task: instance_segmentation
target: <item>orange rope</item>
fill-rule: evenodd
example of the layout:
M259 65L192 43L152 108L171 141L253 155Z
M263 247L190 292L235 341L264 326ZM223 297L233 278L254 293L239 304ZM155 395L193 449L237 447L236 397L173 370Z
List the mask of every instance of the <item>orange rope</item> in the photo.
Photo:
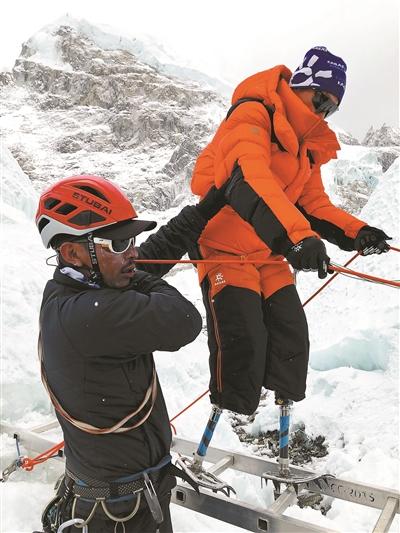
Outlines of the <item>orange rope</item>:
M303 305L304 307L325 288L328 284L332 282L339 273L348 273L367 280L374 281L396 287L400 287L400 282L392 281L365 274L345 268L361 254L357 253L342 267L330 265L329 268L336 273L310 297L306 301ZM257 264L265 264L272 263L276 264L276 261L270 260L249 260L244 258L237 260L224 259L216 260L164 260L160 259L138 260L134 261L138 263L169 264L183 263L186 264L211 263L235 263L244 264L248 263ZM64 447L64 441L58 444L34 458L23 458L21 467L30 472L36 465L44 462ZM169 421L174 433L177 434L176 428L172 422L180 416L209 393L208 389L200 395L172 418ZM390 247L391 250L400 252L400 248Z
M335 272L330 278L330 279L326 282L312 295L303 303L303 307L304 307L314 298L329 284L339 275L339 272ZM345 263L344 267L346 267L357 258L360 254L356 253L350 260Z
M201 399L209 392L209 389L208 389L204 392L194 400L177 414L172 418L169 420L170 424L173 429L175 434L177 433L176 430L175 426L171 423Z
M393 287L400 288L400 282L396 281L388 280L374 276L373 276L348 269L340 266L336 266L330 265L329 269L339 273L348 274L364 279L375 282L381 283Z
M223 264L227 263L232 264L277 264L277 260L252 260L248 259L244 258L238 259L218 259L210 260L205 259L199 260L181 260L158 259L137 259L133 262L140 264L140 263L163 264Z
M64 446L64 440L51 448L40 454L34 458L30 458L26 457L22 459L21 467L30 472L36 465L44 462L52 457L61 450Z
M340 272L347 273L351 273L358 276L375 281L385 282L389 284L394 284L394 286L400 286L400 284L396 282L385 280L353 271L345 268L337 267L330 266L329 268L336 271L326 283L324 284L312 295L302 304L304 308L313 298L314 298L330 283L338 276ZM175 434L177 433L175 426L171 422L173 421L206 395L210 391L208 389L199 396L186 407L171 419L170 422ZM350 260L345 263L344 267L346 267L354 261L354 260L361 254L357 252ZM396 251L400 251L400 250L392 247L390 248Z

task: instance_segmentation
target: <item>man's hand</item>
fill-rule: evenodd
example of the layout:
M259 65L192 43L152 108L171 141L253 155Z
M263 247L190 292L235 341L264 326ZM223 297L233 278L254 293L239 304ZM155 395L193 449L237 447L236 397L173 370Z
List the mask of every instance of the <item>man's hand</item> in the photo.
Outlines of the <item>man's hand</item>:
M309 237L292 246L286 256L287 259L294 269L304 271L318 271L318 276L321 280L327 276L330 259L326 251L324 243L319 239L315 237Z
M392 239L388 236L380 229L368 226L362 227L356 236L354 245L356 250L364 256L373 254L377 254L386 253L390 248L389 244L385 241Z
M225 190L230 180L226 181L220 189L216 188L215 185L210 188L206 195L196 206L201 215L207 220L209 220L215 216L220 210L222 208L226 205Z
M151 274L141 271L136 271L134 276L128 288L133 289L144 294L148 295L156 289L161 286L165 286L166 282L160 278Z

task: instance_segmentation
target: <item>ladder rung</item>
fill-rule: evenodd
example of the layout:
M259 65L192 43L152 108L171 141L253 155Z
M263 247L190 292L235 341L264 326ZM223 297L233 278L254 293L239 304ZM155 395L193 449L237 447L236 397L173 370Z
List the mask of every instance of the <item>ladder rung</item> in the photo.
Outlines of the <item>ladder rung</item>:
M394 498L389 497L386 502L384 507L374 528L372 533L387 533L389 530L393 520L398 508L398 500Z
M227 455L221 459L209 468L206 470L216 476L217 476L222 472L228 468L233 465L234 459L232 455Z
M297 499L297 495L295 489L291 486L289 486L273 503L272 505L268 507L268 512L271 512L279 514L283 514L286 509L294 503L295 503Z

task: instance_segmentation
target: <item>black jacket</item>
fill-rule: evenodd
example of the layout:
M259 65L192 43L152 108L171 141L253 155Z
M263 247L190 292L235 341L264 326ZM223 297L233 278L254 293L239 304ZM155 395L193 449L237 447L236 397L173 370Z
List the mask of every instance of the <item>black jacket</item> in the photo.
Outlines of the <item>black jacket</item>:
M62 406L72 417L98 427L110 427L141 404L152 377L154 350L175 351L194 340L201 330L201 318L195 307L174 288L152 274L164 275L173 265L143 265L149 273L138 271L128 288L122 290L109 288L93 288L64 274L58 269L45 288L40 316L43 363L49 386ZM64 435L67 467L73 472L101 480L108 481L155 466L169 454L171 436L168 415L161 389L160 386L152 413L143 426L125 433L100 435L93 435L76 428L57 413ZM180 258L198 238L206 223L195 207L187 207L139 247L140 258ZM135 416L127 425L135 423Z

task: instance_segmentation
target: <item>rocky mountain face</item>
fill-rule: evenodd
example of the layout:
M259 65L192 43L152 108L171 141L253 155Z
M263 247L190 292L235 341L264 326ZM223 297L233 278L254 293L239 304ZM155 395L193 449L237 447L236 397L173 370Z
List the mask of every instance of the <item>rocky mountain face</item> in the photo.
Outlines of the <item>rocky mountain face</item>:
M363 145L368 146L400 146L400 128L395 128L384 124L379 128L375 129L371 126L366 135L362 143Z
M358 139L354 137L351 133L345 131L338 128L333 128L340 143L341 144L343 144L356 146L360 145L360 143Z
M364 146L373 147L375 152L384 172L389 168L400 154L400 128L391 127L384 124L380 128L374 129L372 126L368 131L362 143Z
M371 194L381 179L385 179L386 172L400 155L400 129L384 125L380 128L375 129L371 127L367 133L365 138L361 143L350 134L338 128L333 128L342 146L344 154L339 153L339 160L331 161L328 166L333 174L334 187L330 189L336 197L335 204L353 214L358 215L366 204ZM351 145L351 156L349 158L349 149Z
M37 190L62 177L83 173L97 174L117 181L126 191L136 206L143 208L164 209L170 207L182 193L189 193L188 183L196 156L206 143L226 109L226 101L215 92L200 85L162 74L153 67L140 61L130 51L104 48L72 27L61 25L44 37L32 39L23 45L21 54L16 62L12 73L3 74L0 80L1 125L8 147L26 174L32 179ZM39 41L46 43L46 49L40 49Z
M77 174L97 174L116 181L126 192L138 209L165 209L190 199L189 181L195 159L210 138L229 106L228 100L220 94L221 83L201 73L171 63L171 57L162 53L153 43L145 44L109 33L85 22L67 19L46 27L26 41L11 73L0 73L0 124L6 145L38 192L59 178ZM336 195L337 204L356 214L361 210L375 186L400 152L400 131L384 126L377 130L370 130L362 144L347 132L334 127L343 148L342 155L327 168L333 175L334 188L329 191Z

